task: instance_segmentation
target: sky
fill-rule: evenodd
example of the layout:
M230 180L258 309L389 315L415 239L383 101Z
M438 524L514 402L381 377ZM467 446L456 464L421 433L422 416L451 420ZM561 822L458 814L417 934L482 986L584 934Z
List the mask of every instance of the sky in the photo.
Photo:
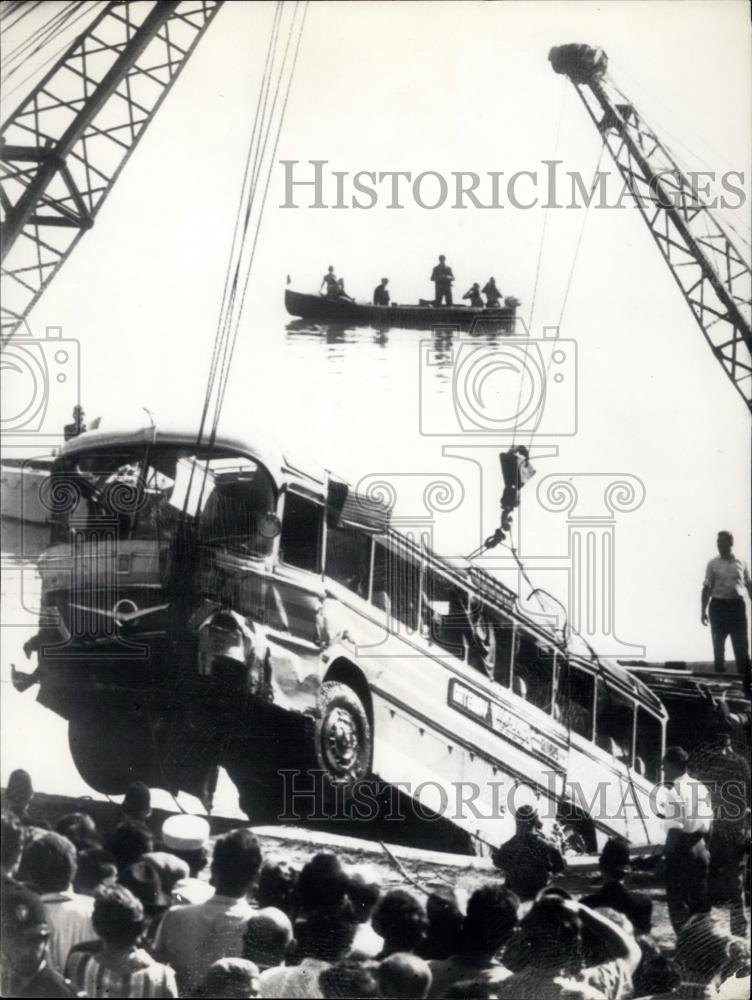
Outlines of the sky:
M327 160L327 170L472 172L542 170L543 160L556 159L589 180L599 156L599 138L569 82L553 73L547 59L550 46L577 40L605 48L613 77L690 169L740 170L750 177L750 71L748 9L741 0L615 3L318 3L310 5L225 402L227 414L262 427L355 482L377 474L398 484L396 513L410 517L423 476L455 476L465 487L466 505L436 517L436 548L448 554L468 553L496 524L476 516L481 491L488 507L499 495L492 454L481 485L467 462L442 452L458 440L420 433L421 337L391 334L385 347L357 342L340 349L285 339L282 291L288 273L297 289L315 291L327 264L334 263L351 293L366 298L381 274L388 274L394 300L410 301L430 294L429 273L439 253L446 253L461 286L494 274L504 293L518 296L527 319L535 297L534 333L559 322L584 210L500 209L389 209L383 199L371 210L286 208L281 160ZM540 440L559 451L537 461L538 476L628 478L645 497L636 510L615 515L615 622L625 649L639 646L650 659L710 659L710 637L699 621L699 590L718 528L732 529L742 558L749 554L749 419L745 407L712 355L636 210L590 210L559 333L577 362L577 433ZM29 317L35 336L56 325L80 346L82 399L89 416L152 411L160 418L178 412L195 421L203 394L237 199L273 5L228 3L218 16L124 171L98 219ZM567 603L566 577L555 568L567 552L569 526L564 515L546 510L533 484L518 521L536 581ZM70 416L68 399L51 398L48 417L60 425ZM746 204L732 220L741 231L750 217ZM608 514L597 502L588 515Z

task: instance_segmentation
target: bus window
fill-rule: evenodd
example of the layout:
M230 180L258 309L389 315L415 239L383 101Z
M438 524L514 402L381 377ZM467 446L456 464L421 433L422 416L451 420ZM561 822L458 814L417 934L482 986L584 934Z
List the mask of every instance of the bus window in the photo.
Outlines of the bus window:
M372 591L371 601L378 607L385 611L390 619L401 622L411 633L417 629L418 610L420 591L420 562L407 560L377 541L375 548Z
M426 570L423 589L422 614L423 629L428 639L460 659L464 659L468 647L469 625L464 608L467 603L467 594L463 594L460 588L432 570Z
M319 572L321 568L321 535L323 520L323 505L293 492L288 492L285 498L284 511L280 545L281 559L289 565L313 572Z
M593 739L593 725L595 682L594 676L588 672L567 661L561 661L556 696L556 710L558 710L558 720L568 729L587 739Z
M518 639L518 647L514 666L513 691L520 696L545 712L550 713L552 708L553 678L555 655L554 650L543 647L531 637L520 632Z
M490 619L494 630L495 640L495 656L493 678L496 682L509 688L511 673L511 668L514 649L514 627L512 623L503 621L493 616Z
M613 689L613 685L607 685L599 677L597 685L596 722L596 742L598 746L625 764L631 764L634 714L634 702Z
M271 480L258 466L249 472L250 462L246 462L246 467L238 473L235 480L230 476L224 477L210 493L201 516L200 529L202 541L236 552L253 556L267 556L271 551L274 538L260 530L262 518L274 509L274 495Z
M643 775L653 782L657 782L660 778L661 762L663 751L663 726L661 721L651 713L638 706L637 716L635 757L634 766L637 773Z
M325 571L327 575L363 598L367 599L369 595L371 548L371 536L351 528L337 527L328 529L327 536Z

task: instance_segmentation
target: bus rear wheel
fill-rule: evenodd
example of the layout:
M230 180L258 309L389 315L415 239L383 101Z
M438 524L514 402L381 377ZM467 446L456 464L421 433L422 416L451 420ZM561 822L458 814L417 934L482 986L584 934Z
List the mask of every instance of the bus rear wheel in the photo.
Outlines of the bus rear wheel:
M373 753L373 741L371 725L364 705L353 689L342 683L334 681L322 684L319 696L319 711L313 735L316 760L318 766L324 773L325 786L346 791L370 775Z

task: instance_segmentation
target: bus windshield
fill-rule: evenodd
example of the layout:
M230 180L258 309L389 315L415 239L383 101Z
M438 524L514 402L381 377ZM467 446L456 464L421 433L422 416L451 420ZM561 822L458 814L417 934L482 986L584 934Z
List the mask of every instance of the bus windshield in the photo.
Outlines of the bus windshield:
M249 459L216 451L209 454L176 446L141 445L83 452L63 457L52 471L45 501L50 510L53 542L67 541L74 532L85 531L90 538L100 532L116 533L120 539L172 540L182 513L197 526L201 543L253 555L262 555L269 551L273 539L259 530L264 516L275 511L274 484L265 469Z

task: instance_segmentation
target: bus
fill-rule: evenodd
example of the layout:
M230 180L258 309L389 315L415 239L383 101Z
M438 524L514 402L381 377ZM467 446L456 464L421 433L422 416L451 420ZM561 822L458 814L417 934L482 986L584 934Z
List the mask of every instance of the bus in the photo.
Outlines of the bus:
M68 720L71 753L82 777L96 790L115 795L134 779L211 799L213 775L223 766L238 787L241 804L252 820L291 819L307 801L320 816L336 810L369 820L369 808L387 808L375 789L396 789L421 817L455 833L464 851L484 850L512 836L515 809L525 801L577 836L588 851L596 851L608 837L623 836L638 851L663 842L663 826L652 805L665 743L666 712L659 698L626 669L575 653L556 631L522 610L514 592L473 564L445 560L392 527L389 508L321 468L250 434L222 431L202 443L188 426L145 426L87 432L64 445L44 486L52 537L40 560L42 595L39 631L26 646L37 653L38 701Z

